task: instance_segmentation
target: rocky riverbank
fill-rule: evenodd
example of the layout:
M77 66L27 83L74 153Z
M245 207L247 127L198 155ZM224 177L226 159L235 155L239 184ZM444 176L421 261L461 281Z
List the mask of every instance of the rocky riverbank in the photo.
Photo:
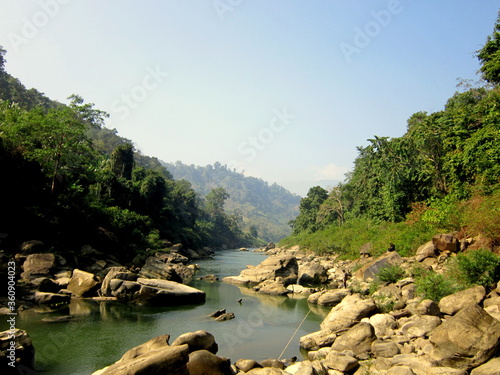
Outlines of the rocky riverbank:
M299 375L382 374L394 375L455 374L489 375L499 374L500 360L500 282L491 290L476 286L435 301L422 299L417 296L413 271L416 266L441 272L447 258L464 249L453 235L441 235L421 246L414 257L403 258L394 250L375 258L365 252L355 261L339 260L337 256L319 256L301 251L297 248L286 249L270 248L265 251L270 255L257 266L249 266L238 275L224 278L224 282L254 289L258 293L308 299L311 310L316 305L326 306L331 309L321 324L321 330L300 337L300 346L307 353L304 358L294 361L272 358L260 362L247 358L238 359L232 363L230 359L217 356L216 338L203 330L179 336L170 346L168 335L162 335L128 351L117 363L95 373L104 375L119 374L295 374ZM136 295L143 288L169 288L165 283L179 283L162 279L175 273L179 276L176 265L186 267L180 254L158 254L149 258L141 269L133 271L116 265L108 269L105 276L96 285L78 271L76 275L82 282L76 281L74 269L66 287L74 295L84 296L99 291L99 295L135 303L142 303ZM394 283L373 282L387 265L396 265L407 274ZM31 265L52 264L49 259L44 262L27 256L25 274ZM147 297L148 303L166 303L170 298L159 297L155 291L154 298ZM58 268L49 268L49 278L57 283ZM143 276L156 277L149 280Z

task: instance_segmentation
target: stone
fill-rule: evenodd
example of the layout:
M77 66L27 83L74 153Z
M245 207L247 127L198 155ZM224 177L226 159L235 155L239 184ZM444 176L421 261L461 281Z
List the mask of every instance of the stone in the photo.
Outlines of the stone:
M235 318L235 314L231 312L227 313L225 313L221 315L216 318L215 319L215 320L220 322L230 320Z
M264 294L280 296L278 295L286 295L290 292L286 288L284 283L280 281L270 280L265 280L256 286L254 289Z
M418 315L410 318L401 326L401 331L411 339L426 336L442 323L440 317L429 315Z
M459 241L454 235L450 234L441 234L433 236L432 241L436 249L442 252L446 251L450 251L455 253L459 251L460 247L460 243Z
M186 366L189 359L188 345L174 346L170 346L166 345L152 345L150 350L139 349L136 353L128 351L119 361L105 369L100 375L139 375L143 374L154 375L162 375L166 374L179 375L190 375Z
M462 309L471 305L480 304L486 295L485 287L481 286L476 286L447 296L442 298L439 302L439 308L442 313L450 315L453 315Z
M24 254L31 254L43 252L45 249L44 243L42 241L36 240L29 240L31 241L26 241L21 244L21 252Z
M278 368L266 367L264 368L257 368L253 369L246 373L246 375L289 375L289 373L284 371Z
M420 262L427 258L435 258L438 254L438 252L433 242L431 240L418 248L416 252L415 259L419 262Z
M58 293L62 288L60 284L49 278L42 278L42 279L38 285L37 290L41 292Z
M210 314L209 317L211 317L216 318L226 313L226 309L222 309L218 310Z
M499 320L500 322L500 306L498 305L490 305L492 306L485 307L485 311L491 316L497 320Z
M218 350L218 346L213 335L203 330L199 330L194 332L185 333L179 336L172 344L172 346L175 346L187 344L189 348L190 353L195 351L202 350L207 350L214 354L216 354Z
M375 357L380 357L391 358L400 353L400 350L397 344L392 341L378 340L374 340L371 345L371 351Z
M42 277L50 277L56 266L56 256L52 253L42 253L40 254L33 254L29 255L24 262L22 267L24 271L21 275L22 279L29 282L37 278Z
M231 364L229 359L224 357L219 357L209 351L205 350L199 350L193 352L189 354L189 360L187 366L190 375L233 375L231 368Z
M430 315L440 317L441 315L441 311L438 305L435 301L428 299L421 301L412 312L413 314L424 315Z
M284 371L291 374L298 375L316 375L316 373L311 361L300 361L302 362L297 362L290 366L286 367Z
M299 265L298 272L298 278L297 283L302 285L313 284L320 284L326 282L328 277L326 269L319 263L315 261L312 261Z
M177 254L177 256L170 256L172 254L163 254L157 253L156 255L151 257L147 258L144 265L139 272L140 276L147 278L156 279L161 279L173 281L181 283L182 279L177 273L173 266L176 264L181 264L182 262L176 258L178 257L182 257L181 255ZM171 260L176 260L172 263ZM185 258L187 262L187 258L183 257L184 259Z
M368 279L375 279L375 278L382 268L390 264L401 264L402 260L401 256L397 252L393 251L394 252L389 252L370 262L366 264L360 269L353 274L353 276L361 280L365 281Z
M305 335L300 338L300 347L301 347L309 351L331 346L334 342L337 336L334 331L330 330L321 330Z
M34 302L37 304L55 305L58 304L66 304L70 302L71 300L71 296L66 294L40 292L36 291L34 297Z
M6 371L6 369L17 370L15 373L23 374L29 374L34 373L35 348L33 346L32 341L26 331L17 329L0 332L0 368L4 368L3 373L14 373ZM11 349L11 342L14 342L14 350ZM13 362L15 363L15 367L10 366L8 365Z
M343 289L329 290L318 297L317 303L318 305L327 306L335 306L341 302L346 296L351 295L351 290L347 288Z
M471 371L471 375L500 375L500 357L498 357L490 360L484 364L476 368Z
M387 371L387 375L416 375L414 371L408 366L396 366L391 368Z
M108 297L108 296L112 296L112 291L110 287L110 284L111 280L116 279L116 275L121 273L128 272L127 268L122 266L123 267L111 267L102 282L100 292L101 296Z
M93 274L78 269L74 269L73 274L71 278L67 288L74 296L79 297L88 297L94 295L97 291L99 285L95 278Z
M379 338L386 336L388 332L392 331L397 326L396 319L392 315L388 314L375 314L368 319L368 321L374 328L376 336Z
M358 360L352 356L343 354L336 351L331 351L326 357L324 363L327 368L339 371L344 373L349 372L359 367Z
M332 349L340 352L344 350L350 350L356 355L370 351L372 342L376 339L375 331L372 325L368 323L364 322L360 322L352 327L346 332L337 338L331 347Z
M431 333L430 338L433 348L431 355L432 361L439 366L443 366L462 369L476 367L488 361L493 354L497 351L500 346L500 322L492 317L483 309L478 305L472 305L461 310L455 315L444 322Z
M140 284L140 290L133 295L134 303L141 305L155 305L164 306L188 304L197 304L204 303L206 298L205 292L189 286L172 281L157 279L152 279L138 278L136 283Z
M257 284L265 280L274 280L278 277L281 277L285 285L297 283L298 265L296 258L291 255L278 255L276 256L270 256L258 265L241 271L240 276L248 280L252 283Z
M262 361L261 360L260 365L263 367L270 367L274 368L283 369L285 368L285 366L283 362L277 359L266 359Z
M236 368L244 372L247 372L255 368L261 368L265 366L263 366L254 360L250 359L238 359L235 364Z
M359 294L353 294L344 298L341 303L331 309L331 310L321 324L321 328L324 330L331 330L335 331L345 329L351 327L365 317L370 316L377 308L375 303L372 298L362 299Z

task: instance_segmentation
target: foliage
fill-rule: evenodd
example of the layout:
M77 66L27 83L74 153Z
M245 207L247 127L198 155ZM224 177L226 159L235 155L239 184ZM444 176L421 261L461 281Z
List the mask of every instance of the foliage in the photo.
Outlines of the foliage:
M392 264L387 264L379 270L379 272L377 276L379 280L389 283L395 283L405 277L405 272L401 267L400 265Z
M483 47L477 52L477 56L482 64L480 70L484 78L485 79L490 82L496 84L500 83L500 12L499 16L495 25L492 35L488 37L487 41Z
M290 223L293 229L293 233L295 234L306 231L314 232L319 229L317 224L318 220L316 218L321 206L328 197L328 192L323 188L319 186L315 186L310 189L306 197L301 199L299 207L300 213L295 220L291 221Z
M430 299L436 302L439 302L441 298L459 291L460 288L449 278L442 274L437 273L433 271L429 271L424 273L419 277L417 277L415 281L417 294L424 299Z
M480 249L480 250L468 252L467 254L458 254L451 266L451 275L458 282L466 287L474 285L481 285L487 288L494 286L500 279L500 256L495 254L488 250L484 249Z

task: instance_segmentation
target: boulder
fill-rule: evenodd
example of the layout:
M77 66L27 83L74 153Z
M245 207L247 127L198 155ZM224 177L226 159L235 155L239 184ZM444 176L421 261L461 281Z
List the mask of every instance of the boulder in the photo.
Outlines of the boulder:
M374 340L371 345L371 351L376 358L380 357L391 358L400 353L400 350L398 346L395 342L388 340Z
M215 320L220 322L230 320L235 318L235 314L231 312L227 313L226 313L219 315L221 316L216 317Z
M460 249L460 241L454 235L450 234L438 234L440 235L435 235L432 239L432 243L433 243L436 249L442 252L446 251L450 251L455 253L459 251Z
M311 295L308 299L308 303L315 303L319 305L326 306L334 306L340 303L346 296L351 294L351 290L347 288L343 289L336 289L318 292Z
M500 357L498 357L490 360L484 364L476 368L471 371L471 375L500 375Z
M289 293L284 283L280 281L270 280L265 280L255 287L254 286L254 290L259 291L260 293L272 295L285 295Z
M179 264L183 263L176 258L182 256L177 253L175 257L171 254L163 254L157 253L156 255L151 257L147 258L145 264L141 269L139 273L142 277L150 278L155 279L161 279L173 281L178 282L182 282L182 279L177 273L173 266L175 264ZM187 258L183 257L184 259L185 258L187 262ZM175 262L171 262L172 259Z
M487 313L494 318L500 321L500 306L498 305L492 305L484 308Z
M172 346L177 346L187 344L189 349L189 353L200 350L207 350L212 353L216 354L218 350L218 346L213 335L207 332L202 330L198 330L198 331L186 333L179 336L172 344Z
M414 316L408 319L407 319L405 323L401 323L401 331L411 339L426 336L442 323L440 317L429 315L422 315L420 316Z
M285 366L283 362L277 359L266 359L262 361L261 360L260 365L263 367L270 367L274 368L283 369L285 368Z
M251 281L247 278L240 275L238 276L228 276L223 278L222 281L226 283L238 286L242 286L247 287L251 284Z
M100 373L102 375L139 375L143 374L154 375L162 375L166 374L179 375L190 375L186 366L189 359L188 345L174 346L162 345L156 344L152 344L150 350L139 349L136 354L127 352L121 359L114 364L110 366Z
M254 360L250 359L240 359L236 361L235 365L238 370L245 372L247 372L255 368L261 368L265 366L263 366ZM267 366L270 367L272 366Z
M128 350L121 358L121 360L131 360L137 358L146 354L151 351L161 350L162 349L169 346L170 335L166 334L163 334L152 339L140 345Z
M53 305L60 304L66 304L70 302L71 300L71 296L67 294L49 293L36 291L34 297L34 302L37 304Z
M252 283L258 284L265 280L274 280L278 277L282 278L285 285L296 283L298 272L298 264L296 258L290 255L279 255L275 256L270 256L258 265L241 271L240 276L248 280Z
M341 353L335 351L331 351L326 357L324 363L327 368L345 373L354 370L360 366L357 359L349 355Z
M42 278L38 284L37 289L38 291L43 292L53 293L57 293L63 288L60 284L53 280L49 278Z
M20 247L22 254L31 254L43 252L45 250L45 246L43 242L38 240L30 240L22 243Z
M326 282L328 278L327 271L320 263L315 261L311 261L300 265L298 269L298 278L297 283L302 285L307 284L320 284Z
M391 334L397 325L396 320L392 315L388 314L375 314L368 319L368 322L374 327L376 336L380 338ZM364 320L368 318L362 319Z
M315 290L317 289L305 287L301 285L297 284L291 284L286 287L286 288L290 293L295 294L299 294L304 296L308 296L317 291Z
M29 255L24 262L22 267L24 271L21 275L22 279L29 282L37 278L44 277L51 277L51 275L55 269L56 265L56 256L52 253L42 253L40 254L33 254Z
M185 304L197 304L205 302L206 294L202 291L195 288L171 281L166 280L138 278L136 283L140 284L140 290L134 293L133 298L135 303L141 305L158 305L165 306Z
M331 310L321 324L321 328L324 330L330 330L335 331L349 328L358 322L363 318L371 315L377 308L375 303L372 298L362 299L359 294L353 294L344 298L341 303L331 309Z
M334 350L341 352L345 350L349 350L353 352L355 356L370 351L372 342L376 339L375 331L372 325L368 323L364 322L360 322L352 327L346 332L340 336L336 339L331 348Z
M78 269L74 269L73 274L71 278L67 288L74 296L79 297L88 297L93 295L97 292L98 286L98 281L96 281L94 275L90 273Z
M387 371L387 375L416 375L414 371L408 366L396 366L391 368Z
M231 364L229 359L224 357L219 357L209 351L205 350L199 350L193 352L189 354L189 360L187 366L188 371L190 375L233 375L231 368Z
M397 252L393 251L394 252L389 252L370 262L366 264L360 269L353 274L353 276L364 281L368 279L374 279L381 269L389 264L401 264L402 260L401 256Z
M439 302L439 308L442 313L450 315L454 315L456 313L460 310L468 306L478 304L482 302L486 295L485 287L481 286L476 286L447 296L442 298Z
M323 347L330 347L335 340L337 336L335 332L331 330L321 330L305 335L300 338L300 347L301 347L309 351L317 350Z
M483 309L478 305L472 305L461 310L455 315L444 322L431 333L430 338L433 348L431 355L432 360L439 366L446 366L454 368L465 369L476 367L488 361L500 346L500 321L493 318Z
M137 281L138 275L128 271L125 267L121 266L119 267L111 267L108 271L102 283L100 291L101 296L108 297L113 296L113 291L110 286L111 281L114 279L130 281Z
M419 303L411 310L412 314L417 315L429 315L441 317L441 312L438 305L435 301L428 299L425 300L423 300Z
M278 368L268 367L264 367L266 368L257 368L253 369L246 373L246 375L289 375L289 373L282 370Z
M418 248L416 252L415 259L419 262L420 262L427 258L435 258L438 254L438 252L433 242L431 240Z
M14 329L13 331L9 330L0 332L0 368L4 368L3 373L14 373L12 370L16 369L15 373L23 374L28 374L35 373L34 370L35 348L33 346L32 341L26 331L18 329ZM9 363L15 363L14 367L10 366ZM7 371L9 368L12 372ZM14 347L11 346L13 342Z

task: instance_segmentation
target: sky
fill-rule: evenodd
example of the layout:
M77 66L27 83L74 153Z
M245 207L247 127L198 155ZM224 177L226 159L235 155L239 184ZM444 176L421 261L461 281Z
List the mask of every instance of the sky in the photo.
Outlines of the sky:
M457 79L477 79L478 62L475 53L492 33L500 5L500 0L224 0L1 0L0 5L0 45L6 49L6 70L29 88L34 87L52 99L67 103L67 97L75 93L110 115L105 127L117 129L119 135L132 140L137 150L166 162L180 162L202 166L219 162L245 174L278 184L303 197L311 186L332 187L351 170L360 146L366 146L373 136L401 137L405 132L407 119L415 112L426 111L430 113L442 110L447 101L457 90Z

